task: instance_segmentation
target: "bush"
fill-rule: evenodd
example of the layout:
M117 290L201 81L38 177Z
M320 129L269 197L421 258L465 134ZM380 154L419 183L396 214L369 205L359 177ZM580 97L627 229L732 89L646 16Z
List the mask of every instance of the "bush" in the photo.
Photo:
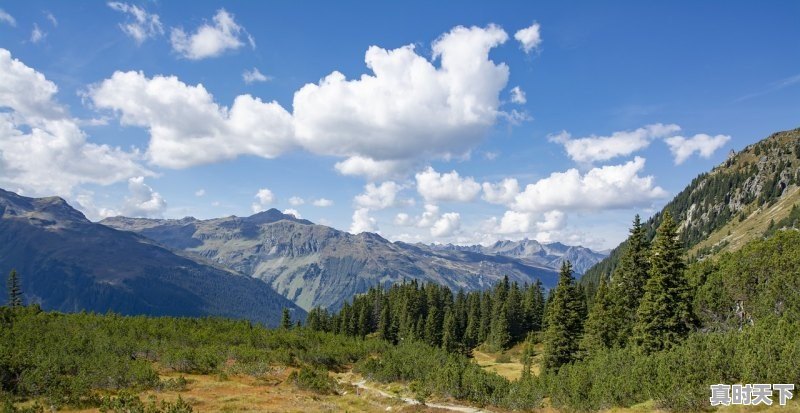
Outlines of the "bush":
M287 379L300 389L312 391L319 394L331 394L335 393L335 381L329 376L327 371L325 370L303 366L297 371L293 371Z

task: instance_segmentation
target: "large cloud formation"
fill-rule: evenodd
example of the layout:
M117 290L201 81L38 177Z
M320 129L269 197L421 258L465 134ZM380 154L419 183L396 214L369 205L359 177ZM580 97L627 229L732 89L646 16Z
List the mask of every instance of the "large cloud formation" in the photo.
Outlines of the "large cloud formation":
M390 50L372 46L366 51L365 62L371 73L349 81L341 72L334 71L315 84L306 84L294 94L292 114L276 102L264 102L249 95L238 96L230 107L219 105L202 85L187 85L174 76L146 76L140 72L116 72L109 78L91 87L87 94L96 107L117 112L122 123L146 128L151 132L147 155L152 164L170 168L184 168L247 154L271 158L298 147L313 153L344 158L335 168L342 174L366 176L373 180L386 177L413 166L415 160L427 157L449 157L463 155L476 145L501 115L499 95L508 82L509 68L488 59L490 50L507 41L508 34L497 25L483 27L456 27L432 43L433 57L431 61L417 53L413 44Z
M78 120L70 117L67 110L56 101L57 86L43 75L13 57L7 49L0 49L0 186L36 195L51 194L70 194L75 186L88 183L105 185L126 180L131 177L152 175L138 163L140 156L137 152L127 152L120 149L88 142L86 135L81 129Z

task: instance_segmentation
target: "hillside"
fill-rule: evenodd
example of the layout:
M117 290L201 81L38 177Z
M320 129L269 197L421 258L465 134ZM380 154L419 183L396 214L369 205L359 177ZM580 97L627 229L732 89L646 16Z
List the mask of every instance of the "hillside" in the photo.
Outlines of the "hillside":
M364 292L376 284L385 286L412 279L440 284L456 290L486 289L506 275L512 280L524 284L539 279L547 286L555 285L556 272L551 268L535 263L498 255L487 255L476 252L436 250L423 246L389 241L374 233L352 234L299 219L272 209L246 218L230 217L206 220L187 218L176 220L139 219L120 217L105 219L100 223L121 230L132 231L173 248L180 249L236 271L265 281L281 294L307 310L319 306L335 310L355 294Z
M538 265L552 268L556 270L560 267L563 261L570 261L576 274L580 275L607 256L607 254L596 252L581 246L569 246L558 242L548 243L541 243L535 240L524 239L519 241L512 241L508 240L498 241L488 246L476 245L431 244L427 247L438 250L463 251L475 252L487 255L505 256L520 259Z
M211 315L245 319L277 325L283 307L291 308L297 318L304 318L304 311L279 295L263 282L191 258L178 255L146 238L91 222L60 198L27 198L0 189L0 273L7 274L14 268L20 273L26 302L39 304L43 309L69 312L88 311L101 312L112 311L123 314L171 315L178 316L206 316Z
M776 133L735 153L724 162L710 171L697 177L659 212L644 223L648 239L652 239L665 211L669 211L680 223L682 241L692 257L700 259L716 252L736 250L751 240L761 238L770 227L770 222L778 223L790 214L794 205L800 202L797 186L800 181L800 128ZM582 283L596 285L601 276L608 276L614 271L626 242L611 251L610 256L585 272Z

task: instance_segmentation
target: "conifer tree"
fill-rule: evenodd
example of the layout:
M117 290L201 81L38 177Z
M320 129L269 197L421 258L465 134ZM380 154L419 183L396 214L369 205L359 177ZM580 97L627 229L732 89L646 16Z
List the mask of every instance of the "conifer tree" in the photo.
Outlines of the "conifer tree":
M534 284L526 289L524 303L525 329L528 331L541 331L544 312L544 294L541 281L537 279Z
M689 287L684 272L683 252L678 237L677 226L669 212L665 212L662 222L658 229L651 250L649 278L645 286L641 303L637 313L637 322L634 327L634 341L647 353L671 348L687 336L694 324Z
M616 321L613 311L613 304L610 297L605 279L601 278L591 310L589 312L588 317L584 326L584 335L581 344L582 351L591 353L600 349L613 347L617 340L615 336L617 329L615 325Z
M12 269L9 275L8 280L8 303L9 307L14 308L21 307L23 304L22 291L20 285L20 281L19 276L16 270Z
M608 334L614 338L614 345L625 346L632 335L633 327L636 321L636 315L644 292L644 288L649 277L649 244L647 240L646 229L642 225L638 213L634 218L633 225L630 231L626 249L620 259L620 263L612 277L608 293L613 301L611 311L615 324L605 326L613 330Z
M382 339L391 342L395 342L395 335L393 331L390 310L388 299L384 304L380 316L378 326L378 336Z
M460 350L460 340L457 331L457 322L452 310L448 307L445 312L443 324L442 343L442 348L449 352L456 352Z
M439 307L434 306L429 309L428 314L425 320L424 333L425 341L430 345L434 347L439 347L442 339L442 325Z
M547 309L547 328L544 339L544 369L556 369L561 366L577 359L579 344L583 331L583 320L581 315L585 313L585 301L576 286L572 271L572 267L570 261L565 261L562 265L560 272L558 286L551 292L552 300Z
M499 310L494 315L491 321L491 329L488 341L491 346L498 350L506 349L513 339L510 332L510 326L508 314L508 303L501 303L499 306Z
M287 330L292 328L292 323L290 315L289 309L284 307L282 311L282 316L280 325L282 329L286 329Z

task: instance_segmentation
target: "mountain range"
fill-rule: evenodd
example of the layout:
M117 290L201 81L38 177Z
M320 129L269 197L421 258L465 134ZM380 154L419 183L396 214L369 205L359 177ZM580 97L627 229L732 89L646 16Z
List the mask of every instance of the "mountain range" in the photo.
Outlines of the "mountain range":
M559 269L563 261L570 261L577 276L583 274L586 270L605 258L609 254L601 252L596 252L588 248L580 246L569 246L558 242L548 243L541 243L535 240L524 239L519 241L502 240L488 246L478 245L429 244L428 247L435 250L456 251L463 251L483 254L516 258L534 265L544 266L550 268Z
M500 249L483 251L473 247L451 248L389 241L374 233L352 234L305 220L272 209L247 217L230 217L206 220L191 218L177 219L152 219L117 217L104 219L101 223L120 230L131 231L165 245L208 260L246 275L263 280L278 292L307 310L317 307L336 309L353 296L375 285L388 285L413 279L445 285L453 289L477 290L487 288L505 276L520 283L531 283L539 278L546 287L555 285L557 273L552 261L565 254L569 247L552 245L543 248L559 252L549 255L524 254L526 250L505 254ZM585 260L603 258L592 252Z
M39 304L43 309L68 312L83 311L105 312L112 311L123 314L190 316L220 316L247 319L272 325L278 324L282 308L289 308L295 318L303 319L306 313L262 282L193 257L184 256L137 234L118 230L90 221L59 197L30 198L0 189L0 272L7 275L13 268L19 272L26 303Z

